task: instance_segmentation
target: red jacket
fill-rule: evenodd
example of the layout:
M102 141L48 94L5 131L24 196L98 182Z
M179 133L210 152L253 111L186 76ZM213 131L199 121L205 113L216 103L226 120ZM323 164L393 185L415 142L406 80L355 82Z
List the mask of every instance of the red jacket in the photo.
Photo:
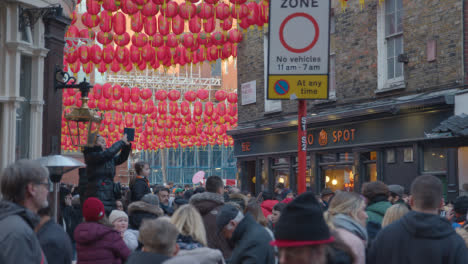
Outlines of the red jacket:
M261 208L263 213L266 219L270 214L272 214L273 207L280 202L277 200L266 200L261 203Z
M85 222L78 225L74 231L74 235L76 243L77 257L77 264L120 264L125 262L131 252L126 245L118 232L111 228L95 222Z

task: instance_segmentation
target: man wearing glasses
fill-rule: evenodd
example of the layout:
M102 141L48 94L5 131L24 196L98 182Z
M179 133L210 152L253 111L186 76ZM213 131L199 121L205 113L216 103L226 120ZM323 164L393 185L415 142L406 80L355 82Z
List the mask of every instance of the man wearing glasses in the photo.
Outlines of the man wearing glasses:
M0 202L0 249L0 263L47 263L37 238L33 230L40 220L37 215L37 211L48 206L48 201L47 199L50 186L48 175L48 170L35 161L27 160L20 160L4 169L0 178L0 187L2 199Z

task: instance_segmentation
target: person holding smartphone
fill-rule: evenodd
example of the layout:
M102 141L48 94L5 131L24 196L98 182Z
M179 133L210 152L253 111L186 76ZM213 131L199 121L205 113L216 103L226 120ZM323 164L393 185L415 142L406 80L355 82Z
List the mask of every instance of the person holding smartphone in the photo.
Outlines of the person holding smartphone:
M99 135L97 136L96 143L94 147L85 148L83 152L86 166L86 175L88 184L84 193L84 199L91 197L97 197L104 205L106 214L109 215L112 210L116 209L116 200L121 198L120 184L115 184L113 180L115 175L116 167L127 160L131 150L131 143L127 140L127 136L125 133L122 138L110 147L106 149L106 142L105 138Z

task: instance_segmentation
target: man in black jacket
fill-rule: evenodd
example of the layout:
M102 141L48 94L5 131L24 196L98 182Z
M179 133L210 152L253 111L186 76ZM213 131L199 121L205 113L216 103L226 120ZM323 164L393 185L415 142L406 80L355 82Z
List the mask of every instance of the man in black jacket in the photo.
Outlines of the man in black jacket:
M393 223L380 231L373 243L368 255L368 263L389 264L405 263L408 264L423 264L427 263L436 264L449 264L468 263L468 250L463 240L453 229L450 224L446 219L439 216L439 209L444 205L442 194L442 183L437 177L429 175L417 177L412 184L411 189L410 205L413 210L405 215L403 218Z
M234 246L231 257L227 262L231 264L242 264L257 263L266 264L275 263L274 249L268 244L272 239L264 227L257 223L252 216L248 213L244 216L237 208L230 204L226 204L221 208L216 220L217 232L222 234L225 238L230 240Z
M86 165L86 176L88 181L84 201L89 197L97 197L103 203L107 215L116 208L116 199L119 199L121 195L119 185L115 184L113 180L116 171L115 167L125 162L128 158L131 149L131 145L128 141L125 133L121 140L114 143L111 147L106 149L106 141L102 136L98 136L95 147L85 148L83 152ZM116 154L120 151L119 155Z

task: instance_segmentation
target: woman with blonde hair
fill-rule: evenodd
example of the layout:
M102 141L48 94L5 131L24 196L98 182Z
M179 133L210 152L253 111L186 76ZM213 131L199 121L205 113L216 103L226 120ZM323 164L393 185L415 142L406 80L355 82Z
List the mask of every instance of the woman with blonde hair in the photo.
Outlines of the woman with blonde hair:
M335 231L344 243L349 246L355 256L354 264L363 264L366 262L365 257L365 251L368 239L366 228L367 213L365 212L366 204L364 199L358 194L350 192L337 191L334 197L330 202L328 210L324 215L326 221L330 228Z
M179 235L177 239L177 245L179 246L180 250L177 256L190 256L201 263L214 264L219 264L224 263L224 259L220 250L208 248L207 243L206 232L202 218L196 208L188 204L177 209L171 218L171 222L175 225L179 232Z
M390 207L386 212L383 219L382 224L382 228L398 220L404 216L405 214L409 212L409 210L406 204L402 204L398 203L400 204L395 204Z

